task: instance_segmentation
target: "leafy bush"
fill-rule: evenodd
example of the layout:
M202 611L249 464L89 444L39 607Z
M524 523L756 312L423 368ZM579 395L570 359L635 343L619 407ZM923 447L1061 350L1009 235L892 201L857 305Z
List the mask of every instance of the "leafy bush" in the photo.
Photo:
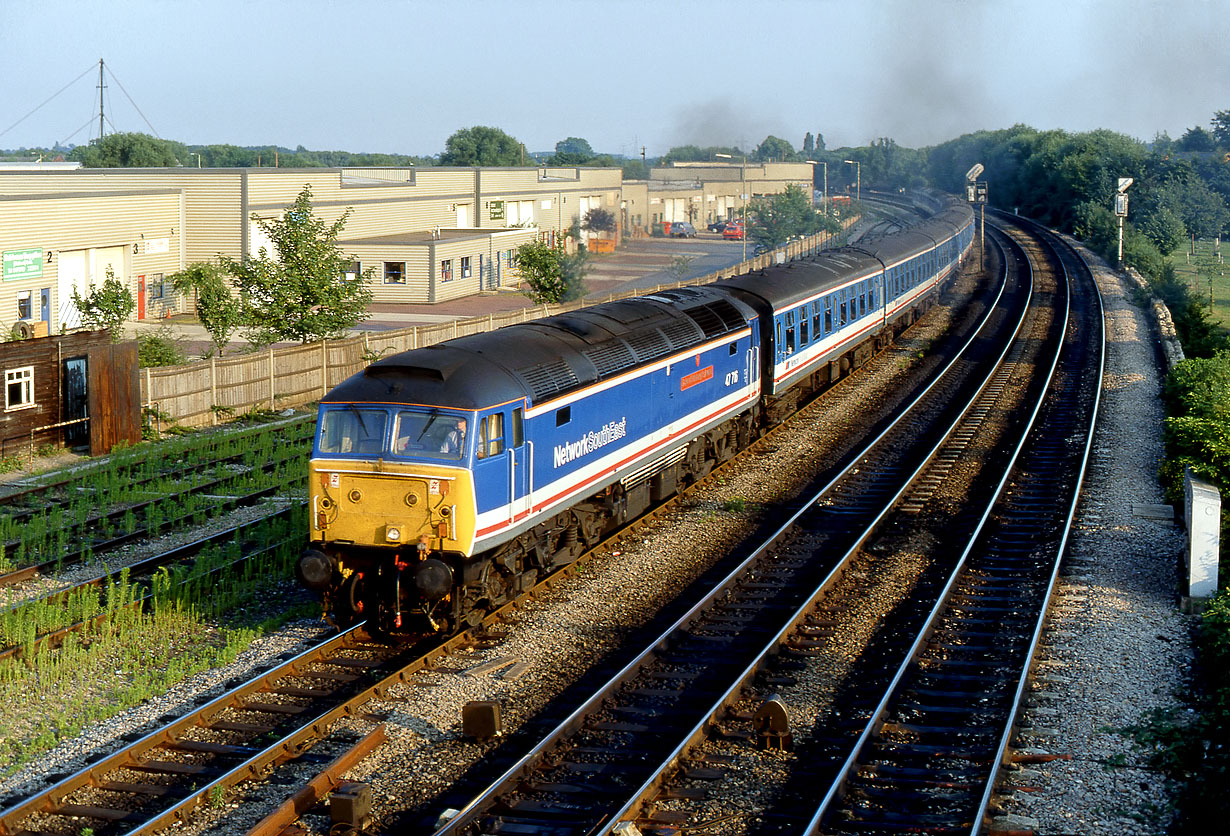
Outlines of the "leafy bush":
M82 320L87 326L108 330L113 341L122 340L122 326L135 310L136 304L131 291L115 278L114 272L109 265L106 269L104 282L98 287L91 286L84 297L79 294L75 288L72 292L72 301L80 312Z
M187 362L187 357L180 344L180 339L168 325L164 323L152 334L137 334L139 367L149 367L179 365Z

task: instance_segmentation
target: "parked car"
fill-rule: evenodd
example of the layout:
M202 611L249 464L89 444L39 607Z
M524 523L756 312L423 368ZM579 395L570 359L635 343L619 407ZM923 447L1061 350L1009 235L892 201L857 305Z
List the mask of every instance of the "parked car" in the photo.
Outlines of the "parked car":
M743 240L745 232L742 221L737 220L727 224L722 233L724 239L737 240Z
M708 231L715 233L722 233L731 222L726 220L720 220L715 222L708 224Z
M670 235L673 237L696 237L697 231L693 225L689 222L683 221L673 221L670 227Z

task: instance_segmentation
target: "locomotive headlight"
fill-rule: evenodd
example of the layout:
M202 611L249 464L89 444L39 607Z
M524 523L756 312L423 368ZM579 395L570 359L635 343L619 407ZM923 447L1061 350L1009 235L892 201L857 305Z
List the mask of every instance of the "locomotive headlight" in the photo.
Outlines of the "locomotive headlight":
M391 525L386 527L385 537L387 541L394 542L400 541L401 537L400 529Z

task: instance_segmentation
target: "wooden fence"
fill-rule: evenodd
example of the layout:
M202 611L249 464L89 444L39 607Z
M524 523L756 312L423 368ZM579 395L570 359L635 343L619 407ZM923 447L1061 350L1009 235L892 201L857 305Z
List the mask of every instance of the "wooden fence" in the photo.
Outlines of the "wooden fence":
M171 421L183 427L199 427L227 420L230 416L256 409L280 409L307 404L319 399L333 387L378 358L457 337L474 334L607 301L649 294L657 290L705 283L760 269L775 263L806 257L832 245L834 236L821 233L713 273L685 281L609 295L606 299L590 299L566 304L538 306L458 320L447 323L376 332L365 332L358 336L205 360L176 366L150 367L141 370L141 396L143 405L155 415L159 429ZM857 219L846 220L846 229Z

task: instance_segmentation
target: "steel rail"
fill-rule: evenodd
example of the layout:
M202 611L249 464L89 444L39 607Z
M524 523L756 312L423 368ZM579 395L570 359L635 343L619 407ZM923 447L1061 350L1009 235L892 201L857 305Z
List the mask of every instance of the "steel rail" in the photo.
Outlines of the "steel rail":
M831 783L815 813L802 832L808 836L819 834L821 821L844 794L854 768L860 761L870 741L883 725L889 708L900 684L917 660L936 628L939 617L946 609L958 580L962 575L970 557L1008 484L1017 474L1015 466L1031 437L1032 431L1046 401L1067 342L1066 337L1059 341L1046 377L1047 384L1031 412L1019 441L1011 455L1003 477L993 492L984 512L924 624L875 708L847 758ZM1065 334L1071 313L1070 287L1065 281L1064 327L1060 334ZM981 811L972 832L976 834L981 825ZM1075 493L1072 505L1073 513L1080 494ZM983 797L989 802L989 790ZM998 772L994 769L991 784Z
M1020 715L1051 605L1053 599L1061 565L1078 507L1092 453L1094 436L1100 413L1102 389L1105 375L1106 351L1106 335L1103 327L1098 349L1098 369L1095 400L1091 410L1090 424L1069 509L1064 522L1062 536L1056 550L1056 557L1036 624L1026 655L1028 662L1024 667L1018 680L993 762L1000 765L1000 770L1005 765L1013 728ZM971 832L971 836L976 836L981 826L985 824L999 773L998 768L985 788L974 819L977 824ZM1105 308L1100 289L1090 275L1097 305L1098 319L1104 323ZM1083 258L1063 238L1055 237L1071 257L1078 259L1083 270L1089 269Z
M785 537L801 517L826 498L848 473L859 468L865 458L887 438L927 397L962 360L993 314L1006 289L1002 284L994 303L989 305L981 322L952 359L906 407L850 461L849 465L802 505L795 513L711 590L642 651L512 766L473 799L442 827L435 832L435 836L454 836L473 824L494 798L515 785L562 740L580 728L586 717L642 669L656 654L669 645L671 636L684 629L701 614L710 609L721 596L743 578L748 568ZM628 807L609 817L593 833L606 833L616 826ZM966 414L992 377L988 375L958 417L957 422ZM1012 333L1017 334L1025 321L1028 304L1028 298ZM868 531L876 525L890 509L891 501L875 518ZM995 367L1011 347L1012 340L1007 340ZM928 453L920 467L924 469L935 453L934 449ZM831 572L824 582L826 589L834 576ZM893 502L906 491L903 486L894 497ZM675 759L682 745L670 757Z

